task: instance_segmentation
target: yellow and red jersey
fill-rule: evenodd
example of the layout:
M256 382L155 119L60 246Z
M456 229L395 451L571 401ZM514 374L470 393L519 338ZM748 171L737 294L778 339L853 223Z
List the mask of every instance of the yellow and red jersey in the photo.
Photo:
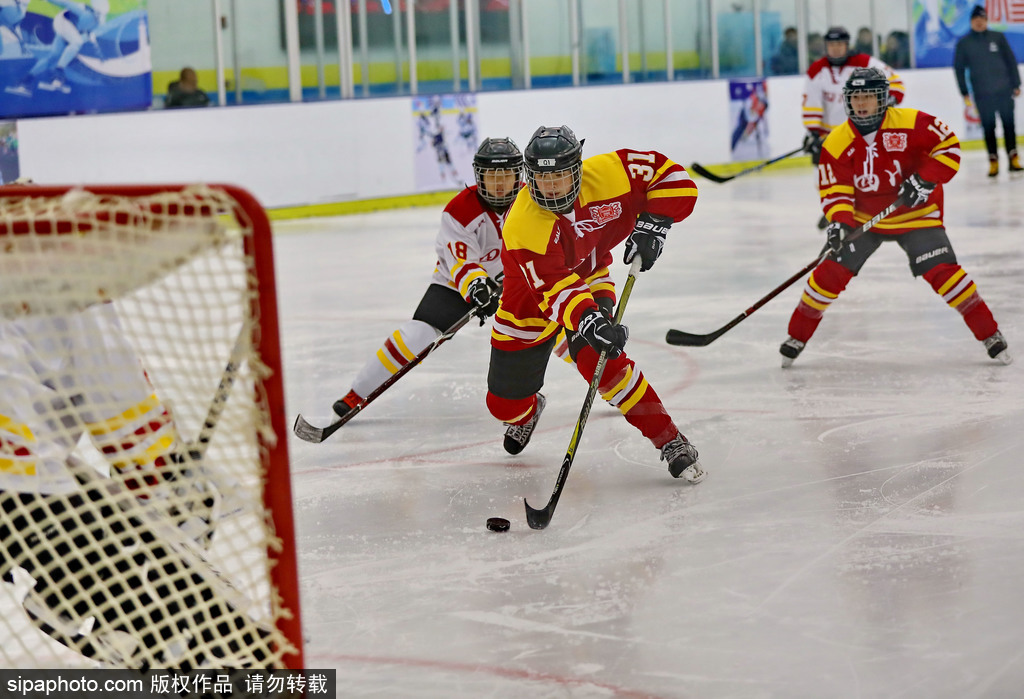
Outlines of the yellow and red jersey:
M612 259L611 250L631 234L638 214L645 211L681 221L693 211L698 189L684 168L658 152L622 150L591 157L583 161L581 191L571 213L555 214L540 207L531 197L527 188L522 189L504 221L502 256L505 278L502 300L492 327L492 345L504 349L516 349L545 342L562 327L575 330L582 313L597 306L595 297L605 296L614 299L615 293L608 269Z
M881 234L898 234L917 229L943 226L943 184L955 176L960 164L960 146L958 138L943 121L925 112L908 108L888 108L880 128L865 138L849 120L833 131L824 142L819 167L819 189L823 213L830 220L858 227L896 200L900 184L915 172L923 179L938 185L925 203L911 209L901 207L877 224L873 230Z

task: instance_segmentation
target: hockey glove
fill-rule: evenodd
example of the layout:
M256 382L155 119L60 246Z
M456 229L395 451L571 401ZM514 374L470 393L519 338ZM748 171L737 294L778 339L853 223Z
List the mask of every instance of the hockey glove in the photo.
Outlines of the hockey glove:
M924 180L916 173L909 176L900 186L898 194L898 198L901 204L909 208L917 207L925 204L937 185Z
M599 352L607 350L609 358L614 359L620 355L628 338L628 330L626 326L613 324L599 309L588 309L582 316L576 332L592 347Z
M810 155L816 161L819 159L824 139L823 135L813 131L809 131L805 136L803 144L803 148L804 152Z
M842 248L843 242L853 229L847 224L833 220L826 228L827 243L828 247L834 255L838 254Z
M491 316L497 311L500 301L500 291L497 283L489 277L478 277L469 284L467 291L467 300L475 306L482 325L484 318Z
M640 254L641 262L640 272L650 270L662 252L667 234L673 220L669 217L642 212L637 219L633 231L627 239L623 260L625 264L630 264L636 255Z

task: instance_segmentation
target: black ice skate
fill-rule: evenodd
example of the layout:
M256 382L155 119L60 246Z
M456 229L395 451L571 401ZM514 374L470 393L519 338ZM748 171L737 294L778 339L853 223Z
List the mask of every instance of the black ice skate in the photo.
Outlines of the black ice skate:
M510 454L515 455L521 453L528 444L546 404L546 399L542 394L538 393L536 407L534 414L528 422L522 425L515 425L509 424L504 437L504 449Z
M698 460L698 452L680 432L677 436L661 447L661 460L667 461L669 473L675 478L683 478L691 483L697 483L703 480L706 474Z
M789 368L805 347L805 343L790 337L780 345L780 353L783 357L782 362L782 368Z
M339 418L343 417L358 405L363 402L363 398L358 395L354 390L350 390L344 397L334 402L332 409Z
M1008 346L1005 338L999 330L983 341L989 356L994 359L996 359L1007 365L1012 363L1012 358L1008 352Z

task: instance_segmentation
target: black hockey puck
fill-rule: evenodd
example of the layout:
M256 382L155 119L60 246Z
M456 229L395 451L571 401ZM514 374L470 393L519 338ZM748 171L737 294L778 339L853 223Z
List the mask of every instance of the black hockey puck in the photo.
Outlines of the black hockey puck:
M504 532L510 530L510 522L506 519L498 517L492 517L487 519L486 526L488 530L496 532Z

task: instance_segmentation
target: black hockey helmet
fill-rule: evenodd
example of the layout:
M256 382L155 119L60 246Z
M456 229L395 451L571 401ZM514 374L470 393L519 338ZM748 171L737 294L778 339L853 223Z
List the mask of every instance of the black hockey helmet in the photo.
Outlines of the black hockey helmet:
M522 183L523 155L515 143L508 137L501 138L485 138L474 155L473 168L478 194L490 207L497 211L505 211L516 198ZM512 171L515 176L515 183L505 194L494 194L486 190L483 176L489 171L505 171Z
M826 45L826 55L827 59L832 65L839 66L844 64L849 54L849 45L851 37L847 29L841 26L835 26L828 29L823 38ZM828 44L832 42L846 42L847 49L841 57L833 57L827 51Z
M844 101L846 114L862 133L869 133L875 130L880 126L889 105L889 82L887 77L880 69L873 67L855 68L845 84L843 90ZM852 105L852 98L854 94L874 94L877 98L877 108L870 114L856 115Z
M582 141L578 140L570 128L564 125L557 127L539 127L532 136L525 150L524 157L525 167L530 195L538 205L547 210L557 213L564 213L571 211L580 191L582 179ZM572 179L571 191L562 197L546 198L536 186L536 176L543 173L553 173L568 171Z

